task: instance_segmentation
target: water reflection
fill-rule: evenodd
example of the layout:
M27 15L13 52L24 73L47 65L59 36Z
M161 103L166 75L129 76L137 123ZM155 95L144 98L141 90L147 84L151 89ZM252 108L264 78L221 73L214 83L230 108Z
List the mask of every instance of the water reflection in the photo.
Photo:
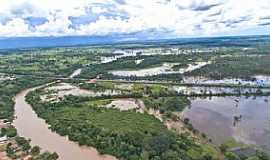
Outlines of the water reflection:
M238 142L239 141L249 144L253 144L261 147L266 150L270 151L270 106L268 102L269 97L213 97L210 99L205 99L197 98L192 100L191 107L186 109L184 112L184 117L189 118L194 127L198 129L202 132L207 133L214 143L219 144L231 138L235 138Z
M188 83L203 84L231 84L238 85L236 84L245 85L253 85L266 86L270 86L270 76L257 75L252 77L248 80L236 78L228 78L217 80L216 80L201 76L195 77L192 76L188 77L184 77L183 80L184 83Z

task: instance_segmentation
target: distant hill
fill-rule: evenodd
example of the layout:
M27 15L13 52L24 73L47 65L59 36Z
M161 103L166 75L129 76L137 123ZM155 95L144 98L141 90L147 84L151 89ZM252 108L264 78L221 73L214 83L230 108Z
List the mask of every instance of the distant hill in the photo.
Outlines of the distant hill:
M194 45L206 47L225 46L238 46L247 47L255 43L270 42L270 36L244 36L224 37L202 38L179 38L175 39L147 40L135 40L129 37L121 36L123 37L115 36L90 36L68 36L66 37L24 37L4 38L0 38L0 49L3 50L15 49L32 48L45 48L52 47L75 46L98 45L106 45L111 46L111 45L115 46L116 45L128 47L127 43L128 44L133 44L132 46L154 46L161 46L184 45Z

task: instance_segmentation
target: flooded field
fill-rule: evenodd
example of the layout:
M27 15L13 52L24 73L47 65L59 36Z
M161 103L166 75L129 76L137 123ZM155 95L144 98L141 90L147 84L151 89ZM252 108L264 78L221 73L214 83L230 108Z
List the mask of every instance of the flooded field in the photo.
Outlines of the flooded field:
M115 61L120 58L129 57L135 57L139 55L147 56L160 55L177 55L186 54L199 53L216 52L217 48L198 49L192 50L194 49L187 49L173 48L169 49L157 48L155 49L149 49L143 50L145 49L139 50L141 49L137 50L116 50L113 52L113 56L103 57L101 57L101 63L108 63L114 61Z
M128 77L131 76L135 76L140 77L157 75L162 74L170 74L177 73L182 74L186 72L192 71L200 68L206 65L212 63L210 62L196 62L192 64L187 65L189 66L185 68L180 68L179 70L175 70L174 71L173 66L178 65L178 63L164 63L160 66L158 67L148 68L136 70L120 70L110 71L111 74L119 76L124 76Z
M172 86L172 89L176 91L178 93L187 94L185 95L196 94L244 94L248 93L250 94L260 92L258 91L265 93L270 93L270 89L266 88L260 88L262 89L254 88L238 88L220 87L198 87L180 86Z
M105 95L118 95L122 93L120 91L112 90L108 90L110 89L100 92L95 92L90 90L82 89L76 86L66 83L58 83L58 84L48 87L44 88L45 94L41 95L41 100L46 101L58 101L66 96L71 95L76 96L93 97Z
M231 79L226 79L216 80L212 80L208 78L202 77L184 77L183 82L185 83L189 83L206 84L233 84L250 85L268 86L270 86L270 76L257 75L252 78L252 80L236 79L237 78Z
M115 61L120 58L129 57L135 57L137 54L134 52L127 52L119 50L120 51L115 51L113 54L113 56L105 57L101 57L101 63L107 63Z
M210 99L202 99L198 98L192 101L190 108L185 109L183 113L184 117L189 118L194 127L202 132L206 133L216 144L220 144L229 139L232 138L244 143L258 146L270 152L270 106L269 97L248 97L250 98L242 97L213 97Z

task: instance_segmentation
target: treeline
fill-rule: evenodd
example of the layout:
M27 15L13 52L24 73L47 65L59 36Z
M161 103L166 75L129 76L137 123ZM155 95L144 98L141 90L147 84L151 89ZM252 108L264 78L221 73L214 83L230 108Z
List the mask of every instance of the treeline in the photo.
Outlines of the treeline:
M165 74L161 74L149 76L145 76L141 77L137 76L119 76L108 73L104 73L102 77L104 79L112 79L110 80L117 79L121 79L131 81L145 80L152 81L166 81L177 82L181 82L183 78L183 76L181 74L177 73Z
M214 79L234 78L251 79L252 76L259 75L270 75L270 69L269 71L270 65L270 56L268 55L243 55L239 56L235 55L236 56L224 57L220 57L216 59L213 63L205 66L199 69L191 71L192 72L185 73L185 75L190 76L201 76L208 77Z

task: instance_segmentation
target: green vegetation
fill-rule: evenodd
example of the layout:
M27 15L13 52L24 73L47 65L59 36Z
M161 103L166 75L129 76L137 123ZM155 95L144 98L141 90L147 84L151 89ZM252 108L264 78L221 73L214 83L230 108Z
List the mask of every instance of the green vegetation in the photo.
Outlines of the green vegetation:
M110 90L114 90L116 89L114 83L108 82L99 82L97 83L82 83L79 85L80 87L81 88L90 90L95 91L101 91Z
M17 79L13 80L4 81L0 83L0 119L6 119L11 120L13 119L13 115L14 109L13 107L14 103L12 99L16 94L24 89L46 83L47 82L51 80L47 79L36 79L29 77L18 77Z
M225 57L220 57L216 58L214 62L211 64L203 67L199 69L186 74L187 75L198 76L202 76L209 77L214 79L233 78L239 78L250 79L252 75L253 76L258 75L270 75L270 70L267 68L270 68L270 55L258 55L255 54L251 55L242 55L238 56L236 55Z
M236 141L237 140L231 139L228 140L221 145L221 146L225 146L223 147L228 149L231 148L242 147L246 147L248 146L244 144Z
M132 91L133 92L138 93L142 93L151 97L156 97L154 98L162 97L170 95L177 95L177 93L168 87L164 85L150 84L149 85L145 84L141 84L137 83L138 84L133 84Z
M252 156L238 155L232 151L232 150L236 148L240 148L244 149L249 147L250 146L238 142L233 139L229 139L224 143L220 145L220 151L225 154L226 159L231 160L266 160L270 159L269 155L266 154L260 151L256 151L256 154ZM244 151L243 152L244 154Z
M17 136L17 132L16 128L13 127L13 126L9 126L6 128L1 128L1 136L7 135L5 136L9 137L13 137Z
M18 137L15 137L15 142L9 143L7 144L6 149L7 154L10 158L15 159L19 159L21 155L16 153L19 150L23 151L24 155L25 154L31 153L29 154L31 155L33 160L57 160L58 158L58 157L57 153L52 153L52 154L48 152L40 153L40 148L37 146L31 147L30 144L30 140L26 140L25 138L16 136Z
M184 108L190 104L190 101L185 97L166 97L154 98L146 97L148 98L143 98L144 103L147 108L152 108L158 110L160 110L161 113L170 112L174 112L178 111L179 112L184 110Z
M200 145L194 143L192 139L185 135L178 135L170 131L157 119L153 116L147 114L138 113L134 111L121 111L114 109L109 109L96 106L97 102L92 103L92 101L84 100L80 99L77 103L73 101L54 103L42 103L39 97L40 91L36 91L30 93L27 97L27 101L31 104L40 117L44 118L50 125L51 129L62 135L68 135L69 139L75 141L79 142L79 144L92 146L96 148L103 154L110 154L122 159L173 159L200 159L196 156L191 157L187 154L189 150L195 150L200 154L202 151L204 156L213 157L203 149L202 150ZM177 109L174 103L180 102L170 99L165 102L171 106L171 110Z
M28 51L20 51L13 53L15 54L10 53L1 57L0 62L0 72L5 73L9 73L26 75L45 76L67 76L71 74L75 69L88 65L93 62L99 61L99 56L97 56L97 51L99 55L104 52L108 52L101 49L77 48L55 48L51 49L35 49Z
M219 154L217 150L212 147L208 145L204 145L206 144L202 145L202 147L198 148L193 148L189 150L188 151L187 153L191 158L192 159L204 160L211 159L218 159ZM210 155L212 156L209 156Z

